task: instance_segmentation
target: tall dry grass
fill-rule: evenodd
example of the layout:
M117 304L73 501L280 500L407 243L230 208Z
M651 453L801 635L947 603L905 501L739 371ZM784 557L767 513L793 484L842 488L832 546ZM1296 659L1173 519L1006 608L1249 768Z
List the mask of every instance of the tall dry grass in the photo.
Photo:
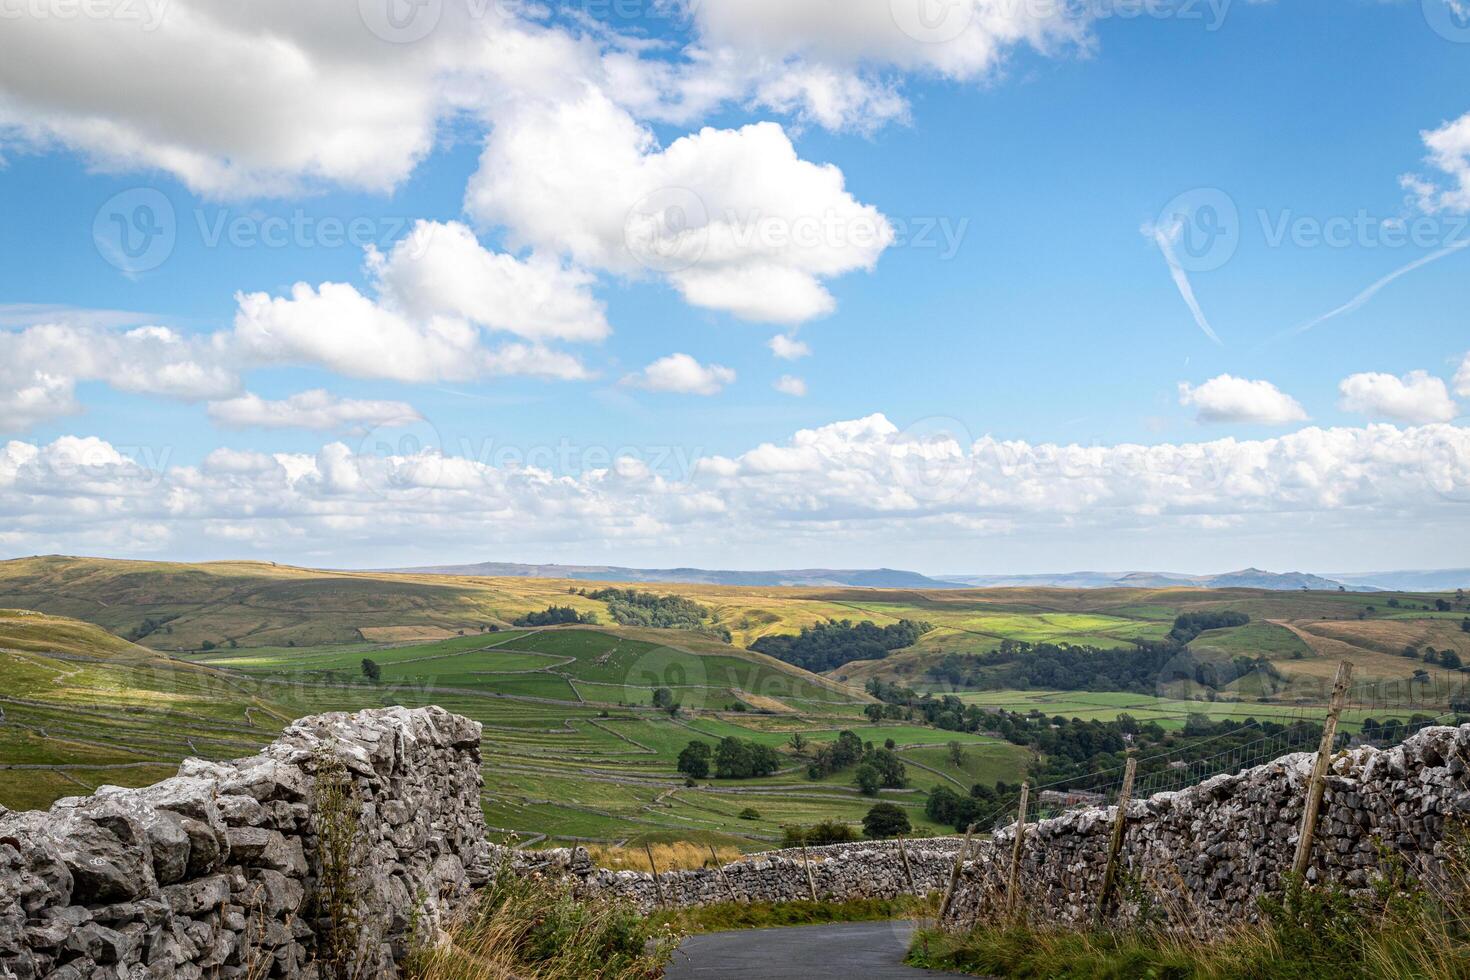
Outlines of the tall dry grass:
M700 869L718 864L723 865L739 860L743 855L737 848L727 846L714 848L714 859L712 859L710 846L691 842L674 842L648 845L659 871ZM649 871L649 857L643 846L590 846L588 850L592 860L597 866L611 870Z
M657 925L628 902L619 900L581 900L573 895L568 883L539 876L517 876L507 864L502 866L495 884L483 892L474 911L445 938L412 954L406 972L414 980L650 980L661 976L682 936L667 924Z

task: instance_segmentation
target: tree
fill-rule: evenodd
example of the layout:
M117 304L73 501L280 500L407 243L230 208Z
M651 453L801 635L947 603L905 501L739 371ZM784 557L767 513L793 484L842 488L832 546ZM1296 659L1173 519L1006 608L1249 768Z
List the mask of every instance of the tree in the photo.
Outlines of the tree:
M882 779L878 769L873 765L865 763L856 770L856 782L862 793L869 796L876 796L881 786Z
M948 755L951 762L956 768L963 768L966 759L966 755L962 744L957 740L952 740L947 743Z
M678 756L677 770L692 779L703 779L709 776L712 751L707 743L696 740L688 743Z
M884 802L876 804L868 811L863 820L864 836L873 839L883 839L910 832L912 828L909 820L904 810L896 804Z
M793 734L788 741L788 744L794 753L798 755L804 755L808 744L808 741L805 736L798 732Z
M379 681L381 677L381 666L370 658L364 658L361 662L361 670L364 677L375 683Z
M661 687L654 690L652 697L652 703L655 708L666 709L673 707L674 703L674 694L669 688Z
M1446 649L1440 653L1440 662L1446 668L1453 670L1459 670L1463 665L1461 657L1453 650Z
M728 779L741 779L768 776L780 766L780 756L773 748L731 736L722 740L715 751L714 758L717 777Z
M1444 599L1435 599L1435 609L1441 612L1446 612L1450 611L1452 607L1450 602Z

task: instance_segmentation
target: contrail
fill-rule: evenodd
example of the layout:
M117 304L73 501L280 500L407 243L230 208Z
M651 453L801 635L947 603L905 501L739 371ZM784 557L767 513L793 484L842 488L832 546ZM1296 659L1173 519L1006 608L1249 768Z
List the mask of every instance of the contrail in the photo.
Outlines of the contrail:
M1405 265L1376 281L1343 305L1299 326L1280 334L1276 339L1300 335L1327 321L1344 314L1356 311L1381 290L1399 278L1417 269L1432 263L1452 253L1470 246L1470 240L1465 240L1447 246L1429 255L1425 256Z
M1168 233L1156 226L1149 229L1153 238L1157 244L1166 260L1175 284L1201 330L1218 346L1224 347L1223 343L1208 321L1196 297L1186 271L1178 260L1173 248L1173 241L1180 231L1180 225L1176 222Z

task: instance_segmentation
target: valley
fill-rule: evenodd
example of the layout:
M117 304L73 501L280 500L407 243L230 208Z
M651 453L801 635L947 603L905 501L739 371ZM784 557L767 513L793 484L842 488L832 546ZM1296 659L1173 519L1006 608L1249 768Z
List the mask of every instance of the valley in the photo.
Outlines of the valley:
M40 557L0 563L0 790L0 805L29 809L106 784L143 785L168 775L185 755L227 759L252 752L302 714L387 705L439 705L484 724L485 813L498 836L530 844L692 841L750 851L774 846L787 828L832 820L856 826L876 800L856 786L853 768L809 774L814 755L845 731L892 752L904 765L904 785L877 789L876 799L899 804L918 835L951 832L925 810L939 787L964 796L973 785L1017 784L1042 763L1037 746L989 733L990 712L1108 723L1125 716L1184 739L1191 716L1217 722L1314 723L1322 714L1321 688L1342 658L1354 662L1362 686L1343 723L1354 732L1367 720L1440 718L1460 702L1465 672L1402 654L1406 645L1470 658L1464 597L1447 595L1190 589L1076 590L1022 588L943 591L647 585L638 588L698 605L697 628L659 629L611 623L611 605L586 596L587 582L312 571L257 563L186 565ZM1209 687L1165 670L1148 689L1093 690L992 686L996 669L1011 677L1049 649L1073 646L1120 656L1168 640L1179 616L1223 611L1249 618L1242 625L1201 631L1178 650L1193 663L1254 665ZM854 660L816 674L746 648L762 637L788 636L830 620L926 626L915 642L878 659ZM776 751L775 771L747 778L690 777L679 771L679 754L693 740L715 747L729 737ZM958 722L929 723L925 712L875 699L875 683L931 700L954 696ZM516 621L556 606L595 623L518 628ZM985 659L1003 646L1020 651L1000 669ZM981 684L953 683L957 663Z

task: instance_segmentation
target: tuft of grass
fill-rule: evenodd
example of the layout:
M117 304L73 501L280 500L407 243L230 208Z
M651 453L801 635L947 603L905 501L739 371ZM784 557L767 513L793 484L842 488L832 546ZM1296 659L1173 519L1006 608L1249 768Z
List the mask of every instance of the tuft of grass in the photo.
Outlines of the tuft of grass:
M414 951L405 967L409 980L651 980L660 976L683 937L667 923L657 923L642 915L631 903L620 900L585 900L574 897L568 883L537 876L520 876L503 865L494 885L482 892L479 903L467 919L436 945Z
M778 903L720 903L702 907L659 911L652 920L669 925L677 932L685 934L845 922L858 922L918 918L932 913L932 902L908 896L895 899L862 899L840 902L806 900Z

